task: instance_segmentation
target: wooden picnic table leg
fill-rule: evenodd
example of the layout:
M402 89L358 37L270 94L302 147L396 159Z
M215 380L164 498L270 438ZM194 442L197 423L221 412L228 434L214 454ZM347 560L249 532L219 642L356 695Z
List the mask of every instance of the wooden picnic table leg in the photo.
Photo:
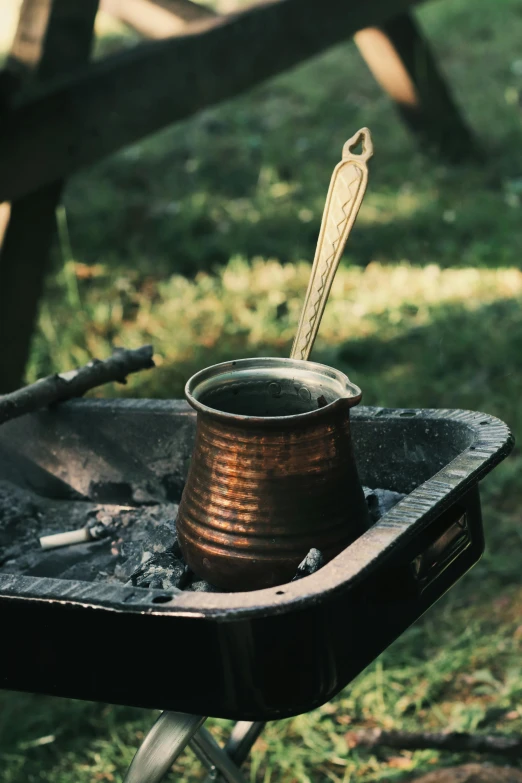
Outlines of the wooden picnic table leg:
M478 156L477 144L451 95L447 83L439 70L433 54L412 12L406 11L395 16L379 27L366 28L355 35L355 41L368 66L378 82L394 101L407 126L418 136L425 147L433 149L441 156L452 162L457 162Z
M22 383L40 298L43 288L56 223L55 211L61 196L63 182L57 181L23 197L11 204L0 205L0 342L3 346L3 357L0 366L0 394L12 391ZM19 83L19 91L29 90L32 86L85 63L89 59L98 0L83 0L79 3L68 0L23 0L18 26L7 64L7 73L13 77L2 81L10 87L15 82ZM18 96L16 91L3 100L3 111L9 112L9 103Z

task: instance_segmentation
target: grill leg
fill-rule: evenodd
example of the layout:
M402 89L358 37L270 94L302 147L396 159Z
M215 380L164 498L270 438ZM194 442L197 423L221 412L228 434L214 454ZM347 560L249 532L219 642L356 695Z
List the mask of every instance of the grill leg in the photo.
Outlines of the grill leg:
M227 783L246 783L238 767L226 752L214 739L210 733L203 726L193 738L190 743L191 748L198 757L207 767L210 773L207 780L216 783L223 781Z
M138 750L130 766L123 783L159 783L196 732L205 721L204 717L165 711L160 716L147 735Z
M220 747L209 732L202 727L206 718L179 713L165 711L160 716L143 741L134 758L124 779L124 783L160 783L176 759L189 743L196 756L206 765L210 772L206 783L245 783L238 767L245 761L252 746L264 727L265 723L240 721L235 726L224 748Z
M234 727L224 749L218 748L220 755L219 760L210 767L210 773L204 783L222 783L226 781L230 783L239 783L244 780L242 776L236 777L227 777L227 770L220 766L220 761L227 760L226 767L234 773L239 772L239 768L246 759L253 745L266 724L261 722L238 721ZM208 734L203 728L192 741L191 746L196 754L199 755L195 745L203 733Z
M253 745L265 727L266 723L260 721L254 722L242 721L238 721L235 726L225 746L224 750L235 763L239 766L245 761L248 756Z

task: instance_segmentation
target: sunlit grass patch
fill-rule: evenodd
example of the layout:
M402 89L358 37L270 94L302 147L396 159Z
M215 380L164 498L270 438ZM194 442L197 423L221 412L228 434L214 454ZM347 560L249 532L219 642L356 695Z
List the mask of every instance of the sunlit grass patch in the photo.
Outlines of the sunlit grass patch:
M90 269L69 260L55 281L55 289L42 309L30 373L31 378L42 372L76 363L94 355L106 356L114 345L134 346L152 340L161 367L180 365L185 375L200 367L202 361L211 361L209 351L216 361L235 355L285 354L289 349L296 327L310 272L310 264L282 264L276 260L255 259L250 263L237 257L215 274L199 273L193 281L176 274L163 281L135 274L118 275L101 265ZM334 360L342 360L344 343L378 337L382 343L428 326L438 319L442 308L451 306L464 317L496 302L518 302L522 294L522 272L517 269L441 269L434 264L421 268L407 264L387 265L373 263L364 269L340 267L321 326L316 356L326 353ZM171 396L182 394L182 387L156 389L156 394ZM137 377L129 388L140 388L142 382ZM510 322L505 324L506 333L514 328L510 312Z

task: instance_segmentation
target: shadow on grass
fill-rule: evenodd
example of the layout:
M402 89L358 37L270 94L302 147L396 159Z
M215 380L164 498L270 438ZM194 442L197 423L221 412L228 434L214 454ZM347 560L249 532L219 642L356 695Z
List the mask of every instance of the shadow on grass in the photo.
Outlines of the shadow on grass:
M128 765L139 742L136 733L147 731L154 719L154 714L144 710L30 694L0 691L0 757L4 770L1 779L6 783L19 783L30 780L66 781L77 779L69 774L73 764L83 771L82 780L115 780L112 776L96 775L97 757L105 756L105 768L120 764L122 755ZM107 762L107 755L111 758L112 764Z
M343 142L361 125L371 127L375 147L367 196L347 251L352 262L364 265L373 259L394 262L406 259L413 263L434 262L442 266L519 264L522 235L519 216L522 151L519 115L498 98L499 86L493 80L490 65L504 78L506 25L497 15L493 29L499 51L484 73L479 136L484 135L485 161L473 166L450 167L419 152L415 140L407 133L393 107L374 82L353 44L345 43L296 70L162 132L75 176L67 188L66 201L74 253L79 261L137 268L154 276L178 272L188 275L226 263L233 255L273 257L285 262L313 258L322 211L333 166L338 162ZM473 39L466 27L467 45L473 49L476 62L482 62L482 38ZM462 66L459 75L461 89L481 78ZM460 43L453 56L466 58ZM496 134L487 133L492 124L499 129Z
M96 192L79 214L73 200L69 210L73 245L79 259L140 268L145 274L160 275L176 272L190 276L223 265L233 256L276 258L284 263L313 258L325 196L332 169L327 160L315 163L302 156L291 162L283 150L264 155L261 162L247 154L236 161L203 162L199 171L187 176L186 162L166 160L121 164L108 171L97 184L89 177ZM520 266L521 229L515 194L510 194L500 182L491 182L500 159L492 159L483 167L467 167L437 175L416 153L403 153L398 160L386 163L386 148L372 170L366 201L347 247L346 257L353 263L363 266L373 260L394 263L406 259L415 264L436 263L442 266ZM400 214L400 200L406 192L409 201L408 214ZM416 185L405 189L405 179L416 179ZM208 146L217 147L209 134ZM263 183L264 171L269 182Z

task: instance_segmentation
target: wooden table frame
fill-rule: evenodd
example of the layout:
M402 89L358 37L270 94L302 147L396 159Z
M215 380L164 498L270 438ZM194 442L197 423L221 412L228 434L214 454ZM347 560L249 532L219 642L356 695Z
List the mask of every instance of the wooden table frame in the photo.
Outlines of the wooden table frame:
M0 73L0 342L7 347L0 370L0 394L13 390L22 382L55 228L55 213L66 177L106 156L204 108L234 96L352 36L376 78L394 100L405 122L425 143L453 161L476 153L476 145L459 112L410 8L415 0L265 0L234 14L218 16L187 0L102 0L103 7L155 40L89 64L98 0L23 0L17 32L5 70Z

